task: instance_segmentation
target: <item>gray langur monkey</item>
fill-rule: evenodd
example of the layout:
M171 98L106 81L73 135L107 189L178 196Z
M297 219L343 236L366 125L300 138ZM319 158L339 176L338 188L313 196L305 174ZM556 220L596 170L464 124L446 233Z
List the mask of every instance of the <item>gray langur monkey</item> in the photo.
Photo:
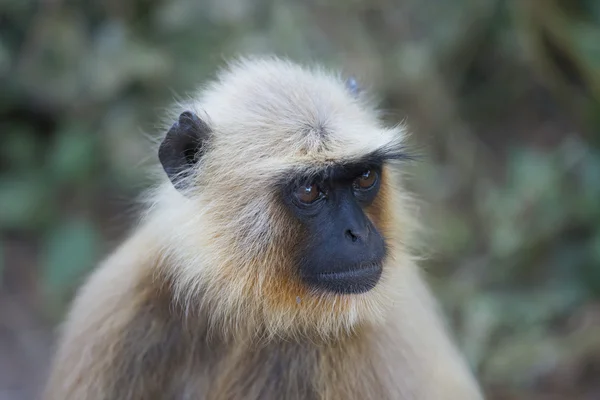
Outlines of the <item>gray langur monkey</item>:
M44 395L46 400L145 399L345 399L466 400L483 399L476 380L448 334L434 298L422 278L409 244L416 220L408 205L410 197L400 183L405 158L405 127L385 127L376 110L355 83L319 67L305 67L286 60L268 57L238 60L225 67L215 80L178 108L157 152L165 179L151 194L149 208L130 237L99 266L79 291L64 324Z

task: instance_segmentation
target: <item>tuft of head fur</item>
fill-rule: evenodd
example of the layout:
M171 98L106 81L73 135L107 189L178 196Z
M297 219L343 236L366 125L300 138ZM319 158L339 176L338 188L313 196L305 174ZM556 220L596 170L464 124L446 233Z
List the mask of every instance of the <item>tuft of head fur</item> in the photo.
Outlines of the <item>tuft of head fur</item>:
M146 222L162 236L163 272L170 277L176 299L189 313L202 313L214 331L227 336L262 338L299 336L320 340L351 332L363 326L382 322L396 298L395 287L410 256L406 237L414 227L407 210L407 197L400 185L400 164L393 161L405 157L403 142L405 134L403 127L385 127L380 120L376 107L367 101L364 92L349 91L342 76L319 67L308 68L284 59L273 58L237 59L221 71L215 80L174 111L176 115L185 110L193 111L209 125L211 131L200 160L194 167L183 195L166 181L154 191ZM291 218L282 203L279 182L287 176L314 171L334 164L358 160L373 154L383 155L391 161L384 168L380 193L375 204L366 211L387 240L388 254L380 283L368 293L348 295L330 294L312 291L300 281L293 260L302 230Z

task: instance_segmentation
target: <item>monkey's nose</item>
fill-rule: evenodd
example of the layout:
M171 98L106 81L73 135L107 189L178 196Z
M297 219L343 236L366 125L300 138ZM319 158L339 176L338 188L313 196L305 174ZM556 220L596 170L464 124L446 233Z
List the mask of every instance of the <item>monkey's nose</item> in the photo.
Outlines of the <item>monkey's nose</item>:
M345 237L353 242L357 242L357 241L366 239L368 235L368 227L366 226L363 228L351 228L346 230L345 233Z

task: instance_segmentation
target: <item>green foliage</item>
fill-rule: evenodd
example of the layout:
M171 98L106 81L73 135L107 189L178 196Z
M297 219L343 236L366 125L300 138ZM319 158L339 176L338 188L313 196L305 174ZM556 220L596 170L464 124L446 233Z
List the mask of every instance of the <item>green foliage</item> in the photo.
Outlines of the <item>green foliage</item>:
M88 272L93 266L98 254L98 249L100 238L94 226L90 221L79 218L70 218L61 222L50 230L42 253L42 265L41 278L50 294L56 295L72 288L73 283L78 281L84 273Z
M0 179L0 224L5 229L33 229L38 228L48 221L51 215L52 199L47 183L36 176L17 175Z
M96 161L97 155L97 137L87 132L85 128L79 124L71 124L73 125L58 130L56 140L49 155L48 165L49 171L55 182L59 184L69 183L78 184L83 184L91 178Z
M1 242L0 245L0 286L2 286L4 274L5 264L4 247Z

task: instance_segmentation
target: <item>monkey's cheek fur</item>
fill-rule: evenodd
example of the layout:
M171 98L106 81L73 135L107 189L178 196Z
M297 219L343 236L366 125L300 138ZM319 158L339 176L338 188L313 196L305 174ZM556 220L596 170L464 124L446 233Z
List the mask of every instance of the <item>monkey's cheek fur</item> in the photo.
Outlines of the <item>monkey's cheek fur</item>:
M306 275L302 277L305 282L312 287L338 294L359 294L368 292L376 286L380 279L382 274L382 265L378 262L365 267L343 271L322 273L311 275Z

